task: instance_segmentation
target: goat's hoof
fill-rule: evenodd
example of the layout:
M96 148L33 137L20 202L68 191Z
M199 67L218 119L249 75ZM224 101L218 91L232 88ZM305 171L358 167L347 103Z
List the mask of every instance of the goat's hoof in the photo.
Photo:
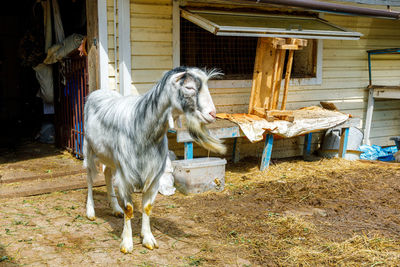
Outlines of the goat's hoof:
M123 241L120 246L120 251L125 254L131 253L133 250L133 245L128 245L128 246L124 244L123 245Z
M153 250L153 246L149 244L143 244L143 246L150 250Z
M143 238L142 245L150 250L153 250L155 248L159 248L159 247L154 237L154 236L151 235L149 238L148 235L146 239L146 237Z
M130 251L126 248L125 247L121 247L120 250L122 253L127 254L131 252L132 251Z
M113 216L122 218L124 215L122 212L116 211L117 212L113 212Z
M87 216L87 218L91 221L93 221L97 218L94 216Z

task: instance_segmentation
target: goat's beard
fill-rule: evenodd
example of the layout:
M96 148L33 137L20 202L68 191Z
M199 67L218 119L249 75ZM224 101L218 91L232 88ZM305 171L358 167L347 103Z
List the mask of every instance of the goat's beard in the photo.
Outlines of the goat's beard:
M225 154L226 152L226 146L222 144L222 141L216 138L212 137L209 133L209 132L204 123L199 121L200 120L196 118L192 115L188 114L184 117L186 117L186 125L189 131L189 133L194 140L194 141L208 150L214 152L221 154Z

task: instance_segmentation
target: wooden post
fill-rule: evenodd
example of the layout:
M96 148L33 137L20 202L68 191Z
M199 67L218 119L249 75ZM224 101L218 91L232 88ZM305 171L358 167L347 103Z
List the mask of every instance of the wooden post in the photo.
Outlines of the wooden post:
M281 110L285 110L286 108L286 104L287 100L288 90L290 79L292 66L293 60L294 50L290 50L289 52L287 64L286 68L285 79L284 89L282 101L281 108Z
M249 105L248 113L251 114L253 113L255 105L256 105L256 101L259 97L260 92L261 88L262 76L263 75L262 70L263 60L266 49L266 42L264 42L262 38L258 38L258 42L257 45L255 62L253 74L253 78L251 94Z
M369 92L367 110L366 119L364 133L364 144L370 145L370 131L372 123L372 119L374 107L374 89L373 87L369 87Z
M255 63L253 75L253 80L248 112L261 117L266 117L266 111L278 109L279 103L280 90L285 59L287 50L289 50L288 66L285 75L285 90L283 96L281 109L286 109L286 103L291 70L293 62L293 58L294 50L300 49L307 44L307 41L302 39L274 38L259 38L258 40Z
M259 38L257 47L252 87L251 95L249 105L249 114L255 114L261 117L265 115L265 108L269 103L269 99L271 95L271 91L273 79L273 64L276 52L273 42L273 38Z
M99 34L98 29L99 29L98 20L98 8L97 1L86 0L86 5L87 27L87 33L88 69L88 89L90 93L100 87L99 82L99 55L97 47L99 38Z
M280 90L282 79L282 78L284 63L286 55L286 50L282 49L280 49L279 52L278 71L277 75L276 76L274 92L273 100L273 104L272 109L277 109L279 101Z
M272 85L271 89L270 94L269 104L267 108L268 110L273 108L275 101L275 93L277 85L277 80L279 79L278 75L279 69L279 64L282 50L280 50L276 52L274 61L273 70L273 78Z

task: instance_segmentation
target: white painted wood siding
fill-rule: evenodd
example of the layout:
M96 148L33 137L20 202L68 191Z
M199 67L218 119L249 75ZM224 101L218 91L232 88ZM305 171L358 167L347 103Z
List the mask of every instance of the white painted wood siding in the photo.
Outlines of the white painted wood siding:
M316 105L321 101L333 101L340 110L364 119L366 113L368 76L368 66L366 50L382 48L400 47L400 21L360 17L345 16L325 14L324 18L338 25L365 34L359 41L323 40L323 77L321 85L296 86L290 86L289 91L287 109L295 109L306 106ZM173 65L172 24L172 0L131 0L131 39L132 61L132 78L133 86L142 94L151 88L154 83L159 80L164 71L171 69ZM371 134L371 140L373 144L384 145L394 145L389 140L389 136L400 135L400 100L377 100L375 109ZM246 112L251 90L250 87L235 87L229 88L211 88L211 92L218 111L231 113ZM373 56L373 78L375 83L385 85L400 85L400 55ZM273 152L273 157L283 157L301 155L302 151L303 137L276 141ZM110 79L112 85L114 52L112 21L113 0L108 0ZM262 142L255 145L243 142L241 151L243 156L250 155L260 155L263 146ZM172 135L170 141L170 148L176 150L180 155L183 151L183 145L174 143ZM207 155L206 151L196 150L194 156ZM316 135L313 142L314 147L321 136ZM233 143L229 139L228 144Z
M173 52L172 43L172 0L131 0L131 39L132 61L132 75L133 87L141 94L150 89L155 82L159 80L164 72L170 70L173 66L172 56Z

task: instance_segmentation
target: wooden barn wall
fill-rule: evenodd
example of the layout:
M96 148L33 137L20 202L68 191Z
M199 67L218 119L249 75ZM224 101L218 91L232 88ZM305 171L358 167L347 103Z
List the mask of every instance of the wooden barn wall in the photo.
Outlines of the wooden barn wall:
M172 68L172 55L173 51L172 46L172 0L133 0L130 5L131 9L131 24L132 76L133 85L141 95L151 88L154 83L159 80L164 72Z
M306 106L316 105L321 101L333 101L341 111L349 113L363 120L366 113L368 76L367 49L400 47L400 22L398 21L361 17L342 16L325 14L324 18L336 24L364 34L362 38L356 41L328 40L323 40L323 77L321 85L290 86L288 100L288 109L295 109ZM131 0L131 22L132 78L133 85L142 95L162 76L163 72L172 68L172 0ZM371 140L373 144L384 145L392 145L388 137L400 134L400 100L381 100L376 102L376 108L374 113ZM218 112L246 112L251 88L210 88ZM387 85L400 85L400 55L383 55L374 57L373 66L373 76L376 83ZM301 155L304 141L303 136L290 139L276 140L274 145L273 158L287 157ZM110 82L115 88L113 25L113 0L108 0L108 15L110 71ZM261 156L263 143L251 144L243 138L240 148L241 156ZM175 143L174 136L169 135L170 149L174 150L178 155L183 155L183 145ZM207 152L195 147L195 156L205 156ZM322 135L315 134L313 140L313 146L315 149ZM232 140L226 140L226 144L232 149Z
M323 40L323 77L321 85L289 86L288 102L287 109L295 109L307 106L318 105L320 101L333 101L341 111L351 114L355 117L360 117L363 123L366 115L368 96L368 71L367 50L396 47L400 47L400 22L391 20L333 15L325 15L325 19L335 24L365 34L360 40ZM388 140L392 136L400 134L400 100L376 100L371 133L371 143L383 146L393 145L393 141ZM212 95L219 112L247 112L251 88L225 88L211 89ZM372 63L373 69L373 83L383 85L400 85L400 55L374 55ZM275 142L280 149L274 146L273 157L282 157L298 155L302 154L303 137L294 138L292 139ZM250 155L254 152L260 157L262 144L241 147L243 155ZM317 146L316 141L320 141L317 137L314 141L313 147Z

